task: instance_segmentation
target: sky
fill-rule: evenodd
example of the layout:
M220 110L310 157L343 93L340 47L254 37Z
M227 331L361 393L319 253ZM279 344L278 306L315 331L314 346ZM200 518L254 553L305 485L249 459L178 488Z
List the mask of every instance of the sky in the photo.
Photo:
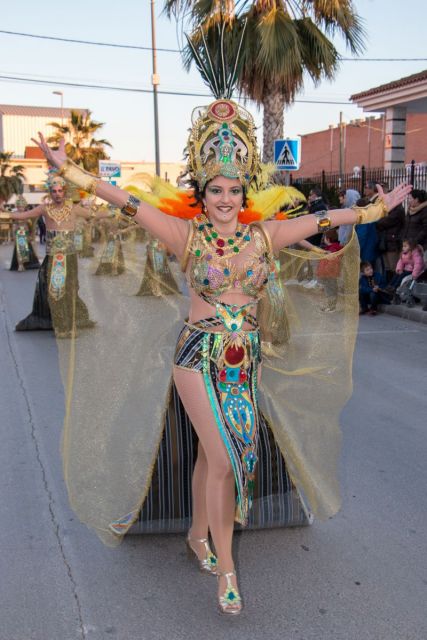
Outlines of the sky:
M152 59L150 51L58 42L0 33L0 104L60 107L60 97L51 92L62 90L65 108L90 108L94 120L106 123L99 136L108 139L114 147L109 154L113 160L130 161L154 161L153 98L151 94L64 86L61 82L103 85L151 90ZM425 58L425 60L405 62L372 62L361 60L342 62L334 82L323 81L317 88L307 79L304 89L285 113L285 136L291 137L324 129L338 123L341 110L345 121L364 116L363 112L348 101L351 95L387 82L427 69L427 47L425 43L425 26L427 22L427 3L423 0L411 0L410 7L400 0L354 0L354 7L363 20L367 35L366 50L361 58ZM57 0L21 0L13 3L8 2L7 11L2 12L1 30L90 41L151 47L150 0L77 0L59 6ZM178 162L182 160L192 108L209 102L208 91L195 70L188 74L183 70L180 54L176 52L158 51L157 62L161 90L205 95L206 97L172 95L159 95L160 155L161 162ZM176 25L162 14L163 2L155 0L157 48L179 49ZM248 103L258 126L262 126L262 113L254 104ZM343 57L351 57L342 40L338 39L334 42ZM49 85L24 82L24 78L51 81ZM262 131L257 136L262 141Z

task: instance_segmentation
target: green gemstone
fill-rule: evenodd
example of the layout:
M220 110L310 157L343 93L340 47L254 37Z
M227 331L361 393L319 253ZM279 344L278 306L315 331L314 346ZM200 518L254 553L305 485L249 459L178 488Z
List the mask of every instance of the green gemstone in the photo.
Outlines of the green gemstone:
M203 230L205 226L204 224L200 224L198 227L198 230L202 231Z
M239 252L239 248L236 246L234 246L233 249L234 252L237 253Z
M216 232L212 232L211 235L213 238L217 238L218 237L218 233Z
M195 254L198 258L201 254L201 250L200 249L197 249L195 250Z
M234 244L234 240L231 238L228 239L228 244L232 245Z
M211 236L206 236L205 239L207 242L211 242L212 240Z

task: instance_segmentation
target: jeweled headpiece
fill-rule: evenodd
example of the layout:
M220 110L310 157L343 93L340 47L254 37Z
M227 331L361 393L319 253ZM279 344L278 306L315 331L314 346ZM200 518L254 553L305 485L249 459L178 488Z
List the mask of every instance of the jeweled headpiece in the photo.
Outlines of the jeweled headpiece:
M229 33L227 38L226 24L222 23L210 33L210 48L202 29L197 30L191 37L187 36L188 46L188 58L194 60L205 83L209 86L216 100L208 106L198 107L192 112L192 126L187 145L188 170L202 189L209 180L219 175L239 179L242 184L247 187L258 172L260 164L255 133L255 124L252 116L245 108L230 99L237 77L239 65L239 56L245 28L236 37ZM226 50L228 41L230 51L228 56Z
M220 99L205 107L197 107L192 114L192 127L187 146L189 170L201 188L211 179L219 175L230 178L238 178L243 185L248 186L258 171L260 163L255 134L255 123L250 113L241 106L230 100Z
M67 183L58 173L57 169L50 168L48 172L46 182L46 187L49 191L50 190L55 186L60 186L66 189Z

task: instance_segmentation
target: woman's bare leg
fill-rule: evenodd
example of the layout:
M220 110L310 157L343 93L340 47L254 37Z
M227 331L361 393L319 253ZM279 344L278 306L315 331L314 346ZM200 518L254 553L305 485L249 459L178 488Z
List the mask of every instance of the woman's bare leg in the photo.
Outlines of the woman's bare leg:
M219 569L222 573L233 571L234 563L232 556L232 539L234 527L235 499L235 481L231 463L217 426L207 394L202 375L196 372L174 367L174 381L181 399L197 434L207 459L206 498L206 509L209 528L211 532L218 560ZM203 502L197 489L195 509ZM203 517L195 512L195 523L203 522ZM220 592L224 591L226 584L224 579L220 579ZM192 527L192 534L195 538L195 529ZM202 465L199 471L203 471Z
M194 469L192 479L192 493L193 515L190 535L192 539L203 539L208 537L208 517L206 499L207 486L208 464L205 452L199 439L197 458ZM205 548L203 544L193 544L195 550L202 557L205 552Z

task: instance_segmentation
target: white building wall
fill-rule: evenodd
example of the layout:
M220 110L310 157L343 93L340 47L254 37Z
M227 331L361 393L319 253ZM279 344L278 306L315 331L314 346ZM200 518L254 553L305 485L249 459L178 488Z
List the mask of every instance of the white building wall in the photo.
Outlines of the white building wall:
M49 137L55 132L55 128L49 125L50 122L56 122L60 123L60 119L56 119L52 116L48 117L44 116L28 116L3 114L2 119L3 139L0 138L0 150L13 152L15 158L23 158L25 154L25 146L34 146L30 138L36 138L39 131L43 133L44 136Z

